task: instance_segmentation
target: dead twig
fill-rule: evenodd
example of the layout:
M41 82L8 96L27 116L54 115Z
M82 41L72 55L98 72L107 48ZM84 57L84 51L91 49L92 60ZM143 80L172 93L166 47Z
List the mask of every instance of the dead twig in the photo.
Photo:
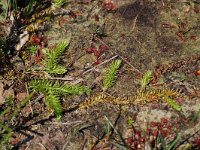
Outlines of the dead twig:
M31 101L33 103L37 102L38 101L44 97L43 93L42 95L41 93L38 97Z
M80 121L68 122L57 122L45 123L47 125L61 125L68 126L74 124L81 123L83 121L78 120Z
M84 148L88 140L87 141L86 137L81 145L80 150L84 150Z
M38 143L39 146L40 144L41 150L47 150L47 149L42 143Z
M137 21L137 19L139 15L140 14L138 14L133 21L132 31L135 29Z
M142 73L129 62L124 58L121 56L116 52L115 52L123 61L131 67L133 71L137 72L138 74L142 75Z
M83 75L93 70L98 67L103 65L104 64L109 62L114 59L118 57L118 55L116 55L112 57L107 60L106 60L98 65L95 66L88 70L84 72L83 71Z
M47 74L47 78L53 80L57 80L68 81L72 81L73 86L75 84L77 84L83 81L83 79L81 78L77 78L70 76L66 76L62 78L60 77L52 77L48 75Z
M48 75L47 74L47 78L53 80L60 80L67 81L71 81L75 80L75 78L70 76L66 76L62 78L60 77L52 77Z
M33 111L30 99L29 101L29 106L31 111L32 117L33 115ZM27 94L28 96L30 94L28 89L28 85L26 84L25 83Z
M119 54L115 51L112 52L114 53L118 56L127 64L132 68L132 70L136 72L141 75L142 73L129 62ZM98 39L100 42L108 47L109 47L105 42L100 39Z

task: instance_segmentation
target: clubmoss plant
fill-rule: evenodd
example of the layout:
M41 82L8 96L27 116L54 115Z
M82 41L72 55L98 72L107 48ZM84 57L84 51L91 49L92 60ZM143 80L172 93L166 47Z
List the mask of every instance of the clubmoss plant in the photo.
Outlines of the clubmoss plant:
M175 102L172 98L168 97L164 98L166 99L167 104L175 110L179 112L181 111L181 106Z
M55 82L48 80L33 80L30 82L30 86L34 91L43 93L45 97L45 103L47 106L49 108L53 110L54 110L55 116L58 118L60 118L62 114L62 107L60 101L61 96L68 95L79 95L85 92L89 94L90 93L90 89L88 87L79 85L65 85L61 84L57 81Z
M32 54L33 54L38 50L37 46L31 45L33 46L28 47L27 50Z
M141 80L140 81L140 87L141 85L140 89L141 91L145 89L145 88L149 83L152 79L153 75L152 77L152 71L150 70L148 70L143 76Z
M167 88L163 88L165 89L152 89L149 91L138 91L135 95L126 97L124 98L118 97L114 97L107 95L103 92L97 95L92 96L87 99L83 102L79 104L79 108L82 109L87 109L100 103L110 103L116 105L130 105L128 104L135 105L144 105L148 103L161 101L169 103L169 98L167 97L176 97L180 96L180 95L179 91L172 90ZM170 101L170 103L169 105L173 108L178 110L181 108L177 107L180 105L174 103Z
M3 150L1 148L3 147L6 148L4 147L9 146L8 142L9 144L9 140L11 136L12 133L11 130L12 132L11 128L10 128L6 125L0 122L0 129L3 131L0 131L0 136L1 134L0 138L1 136L0 142L0 150Z
M68 0L53 0L52 3L54 5L58 7L62 7L66 2Z
M51 81L47 79L36 79L38 80L34 80L30 81L30 86L34 91L39 92L44 94L45 103L47 107L55 111L54 112L54 113L57 118L60 118L62 114L62 107L60 101L61 97L67 95L79 95L85 92L88 94L90 93L90 89L88 87L79 85L70 85L62 84L57 81ZM47 72L47 73L56 75L61 74L67 73L67 69L59 64L60 57L62 56L69 44L70 43L71 35L68 38L61 42L57 44L56 48L52 50L48 49L46 49L43 61L43 66L42 70Z
M90 92L90 89L87 87L79 85L67 85L63 84L65 85L59 83L58 81L54 82L49 80L44 80L46 79L41 80L37 79L39 80L32 80L30 83L30 85L35 91L40 92L47 94L49 94L49 92L54 92L55 94L62 95L70 95L68 94L75 95L79 95L85 92L88 93Z
M60 57L62 56L68 46L70 42L71 36L68 37L68 38L61 42L59 42L54 50L50 49L44 49L46 50L43 62L44 68L43 70L50 74L63 74L67 72L67 69L64 67L60 65L59 64Z
M79 109L87 109L99 103L103 103L108 102L109 99L108 98L105 94L101 93L102 94L92 96L87 99L81 103L79 105ZM112 102L111 100L110 102Z
M146 89L146 87L151 80L152 78L152 73L151 71L147 71L142 78L140 82L141 86L135 94L136 95L129 96L124 98L118 97L114 97L106 95L105 92L92 96L87 99L81 103L79 104L79 108L82 109L88 108L93 106L99 103L111 103L117 105L130 105L128 104L137 105L143 105L147 103L163 101L168 103L168 105L177 111L181 111L181 107L171 98L180 97L181 95L181 91L168 88L152 89ZM117 70L120 66L121 62L120 60L116 60L116 61L112 63L106 73L105 78L103 82L103 91L104 91L111 87L114 83L116 78Z
M103 91L105 91L112 87L114 84L116 80L116 78L117 72L121 65L122 61L118 59L119 60L116 60L110 65L105 74L103 82Z
M60 120L62 113L62 107L60 103L60 97L54 93L53 92L49 92L49 93L50 94L45 96L45 100L46 104L48 107L49 108L55 111L54 112L54 113L58 120L59 118Z

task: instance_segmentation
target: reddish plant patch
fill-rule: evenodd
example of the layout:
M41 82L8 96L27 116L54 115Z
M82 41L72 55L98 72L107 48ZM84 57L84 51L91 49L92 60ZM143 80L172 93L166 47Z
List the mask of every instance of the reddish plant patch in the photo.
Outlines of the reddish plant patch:
M160 134L163 138L165 138L171 134L172 134L172 127L171 123L168 118L162 117L159 122L154 122L156 121L149 122L149 127L144 131L143 131L136 129L133 130L133 136L131 137L126 138L126 142L131 148L136 149L140 149L144 148L146 140L147 141L149 141L151 147L154 148L156 146L156 142L157 138L159 138Z
M200 138L195 138L193 142L191 143L193 143L195 147L200 147Z
M104 10L111 11L116 10L117 6L116 2L115 2L112 0L103 0L102 5L102 9Z
M106 45L99 45L101 46L96 47L98 46L92 46L86 49L86 52L90 54L94 54L95 57L96 55L96 61L92 64L97 65L102 61L100 61L100 57L103 53L109 49L110 48Z
M33 35L31 40L33 44L40 45L41 41L41 38L37 35Z

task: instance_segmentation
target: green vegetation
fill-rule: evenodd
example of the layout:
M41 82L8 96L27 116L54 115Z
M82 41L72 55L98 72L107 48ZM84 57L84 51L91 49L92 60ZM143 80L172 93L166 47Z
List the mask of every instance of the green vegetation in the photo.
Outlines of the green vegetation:
M67 72L67 69L65 67L61 66L58 64L60 57L65 51L65 50L68 46L70 42L70 38L72 37L68 37L67 39L63 40L63 42L58 43L55 49L53 50L46 49L45 57L44 58L43 62L44 66L43 70L50 74L63 74Z
M78 85L63 85L58 82L59 81L54 82L49 80L45 80L45 79L43 80L32 80L30 83L30 85L35 91L45 93L43 94L48 94L53 92L54 94L63 95L70 95L68 94L75 95L79 95L85 92L89 93L90 91L91 90L87 88L89 87L86 87Z
M70 85L62 84L57 81L54 82L46 79L35 79L30 81L30 88L34 91L30 94L23 100L15 106L14 112L11 113L11 111L14 106L13 100L9 99L9 103L8 101L9 106L4 110L0 113L0 118L8 114L10 115L6 118L10 118L11 119L17 116L22 109L32 97L35 92L42 93L44 96L45 103L48 109L49 109L53 110L56 117L58 119L62 116L62 112L63 112L61 103L60 101L62 96L71 95L79 95L84 93L85 91L88 95L90 93L90 89L88 87L79 85ZM43 66L42 70L47 72L47 73L56 75L65 73L67 70L63 67L59 65L60 56L64 53L66 49L70 42L70 37L68 38L62 42L58 43L58 44L55 49L51 50L47 49L45 55L44 54ZM9 141L11 134L12 130L9 126L4 124L2 120L2 123L0 123L0 127L2 130L1 144L4 145ZM28 48L31 53L33 53L37 50L37 46L32 46Z
M82 139L82 135L76 139L69 133L66 149L71 149L68 147L76 146L82 149L89 148L92 144L92 149L120 149L124 150L133 149L155 149L172 150L177 148L179 143L190 141L194 144L199 143L199 139L191 138L197 133L195 124L199 122L200 109L196 112L191 108L186 108L186 116L183 106L178 101L178 97L190 106L196 106L192 101L199 100L198 88L196 87L199 76L198 62L200 58L199 54L185 59L185 55L191 55L185 50L183 54L177 51L185 44L191 45L198 42L197 30L196 25L189 26L191 22L186 19L179 17L178 23L163 20L158 17L158 23L162 23L156 31L161 34L160 27L167 29L159 36L152 36L158 40L152 39L150 35L144 38L140 26L151 32L150 28L154 28L152 22L139 17L146 17L146 10L151 14L147 18L157 18L157 11L151 13L151 9L158 8L162 11L173 7L174 3L165 2L165 7L160 7L162 3L150 2L146 3L139 16L127 17L126 10L136 7L140 11L140 3L136 2L132 4L118 3L111 1L71 1L70 7L62 8L68 0L47 0L43 1L35 0L0 0L0 22L3 21L0 42L0 77L0 90L2 98L0 102L0 149L8 149L27 148L28 144L25 136L40 135L40 131L44 132L53 131L52 135L61 129L65 131L65 126L72 128L82 125L76 132L85 135L80 147L77 143ZM111 25L122 21L114 19L112 14L115 7L119 10L120 17L127 23L134 18L138 20L137 27L129 31L121 30L123 26L128 24ZM198 13L200 9L190 2L179 11L185 14ZM18 42L23 39L24 31L28 32L30 38L25 39L20 50L14 48ZM117 75L123 76L125 74L122 85L112 90L117 82ZM183 88L189 96L184 98L180 90L171 89L172 86L178 88ZM193 134L185 140L186 130L190 131L191 127L195 129ZM66 113L62 123L52 122L51 118L60 119ZM56 125L56 130L46 130L47 124ZM53 144L58 137L65 138L65 134L58 133L59 136L52 139ZM111 60L113 60L104 71L102 66ZM71 30L73 36L64 37L62 36ZM91 89L87 86L78 83L83 82L91 86L93 90L90 96ZM60 60L64 57L69 55L73 57L68 60ZM123 82L128 79L135 81L136 85L131 85L132 82ZM63 41L50 45L61 37ZM150 45L153 41L158 41L155 45ZM156 58L152 53L159 52ZM70 45L69 54L65 54ZM153 66L157 66L152 70L147 70ZM169 62L172 55L174 62ZM125 68L121 68L123 60ZM12 56L7 54L14 51ZM44 127L37 129L44 123ZM40 144L41 148L47 146ZM176 70L176 74L170 74ZM165 116L157 122L160 117ZM131 38L136 35L136 39ZM71 44L71 39L75 40ZM149 56L153 60L148 60ZM144 74L141 78L142 70ZM12 97L7 97L11 93ZM13 147L8 147L11 143ZM98 28L91 31L94 27ZM61 34L56 35L57 31ZM116 57L120 58L113 61ZM14 78L9 79L10 75ZM144 19L148 21L143 23ZM170 33L168 37L168 28ZM141 67L138 71L137 67ZM85 94L78 98L81 94Z
M125 105L129 104L138 105L143 105L147 103L163 101L168 103L168 105L177 111L181 111L181 106L178 105L171 97L175 98L176 97L180 96L180 91L178 91L171 89L167 88L163 88L159 89L160 88L152 89L154 88L146 89L146 87L151 80L152 78L152 73L151 71L147 71L144 75L140 81L141 85L141 89L140 87L134 95L123 98L119 97L108 96L103 92L100 93L90 97L83 102L79 104L79 108L82 109L91 107L99 103L111 103L119 105ZM121 60L115 60L109 67L106 72L105 77L103 81L103 91L105 91L113 86L116 80L116 77L117 71L121 64Z
M24 1L12 0L1 0L0 3L0 10L2 10L2 12L0 14L0 22L3 21L5 21L7 17L8 17L12 10L18 11L22 11L23 14L27 16L31 14L34 10L34 5L39 4L39 1L37 0L28 0ZM23 6L23 8L23 9L20 8ZM22 6L22 2L23 4Z
M181 111L181 106L176 103L172 98L166 97L167 104L175 110L177 111Z
M2 13L0 15L0 22L4 21L6 17L4 16L7 16L7 9L8 11L7 6L5 2L6 1L1 1L0 3L2 11Z
M27 50L32 54L33 54L38 50L37 46L31 45L33 46L28 47Z
M38 80L33 80L30 82L30 86L34 91L44 93L45 103L49 109L55 110L54 111L56 118L60 118L62 114L62 107L60 101L61 97L67 95L79 95L85 92L88 94L90 93L90 89L87 87L79 85L68 85L62 84L57 81L54 82L46 79L36 79ZM43 66L42 70L48 72L46 73L57 75L66 73L67 69L59 64L60 57L62 56L68 46L70 42L71 36L69 36L69 37L61 42L59 42L55 48L56 49L44 49L46 50L43 61ZM34 49L34 47L31 48Z
M180 93L177 91L177 92L174 90L161 90L163 91L159 91L161 92L157 94L160 98L163 98L167 103L167 104L175 110L177 111L181 111L181 106L179 105L171 98L168 96L171 96L176 93ZM153 75L152 77L152 71L148 70L143 76L141 80L140 81L140 86L141 84L140 91L145 91L146 86L147 86L152 79ZM154 92L153 94L155 94L154 96L156 95ZM151 95L152 93L150 90Z
M5 20L7 16L9 11L9 7L11 6L11 2L9 0L9 2L5 0L1 0L3 1L0 1L0 7L2 11L0 15L0 22L5 21Z
M122 62L121 60L115 60L109 67L106 72L104 77L103 84L103 90L105 91L112 87L114 84L116 80L116 78L117 72Z
M85 92L89 94L90 93L90 89L87 87L79 85L65 85L61 84L57 81L55 82L47 80L33 80L30 82L30 86L34 91L43 93L45 97L45 103L50 109L54 110L55 116L58 118L60 118L62 114L62 107L60 103L60 100L61 96L68 95L79 95Z
M152 71L148 70L143 76L141 80L140 81L141 88L139 89L144 90L147 85L148 85L152 78Z
M11 131L12 131L7 125L0 123L0 128L2 131L0 133L2 137L1 138L0 143L0 147L3 147L4 145L8 145L9 140L11 136Z
M66 0L53 0L52 3L54 5L58 7L59 7L63 6L66 2Z
M45 96L45 103L50 109L54 110L55 116L58 118L60 118L62 114L62 107L60 101L61 96L72 94L70 95L79 95L85 92L89 94L90 90L88 87L86 87L79 85L65 85L61 84L57 81L55 82L48 80L41 80L37 79L39 80L33 80L30 82L30 86L34 91L43 93ZM46 71L47 73L56 75L57 74L62 74L66 73L67 69L59 64L60 57L62 56L68 46L70 42L71 37L68 37L68 38L57 44L56 48L52 50L48 49L46 49L46 51L43 62L43 66L42 70ZM34 47L31 48L34 49Z

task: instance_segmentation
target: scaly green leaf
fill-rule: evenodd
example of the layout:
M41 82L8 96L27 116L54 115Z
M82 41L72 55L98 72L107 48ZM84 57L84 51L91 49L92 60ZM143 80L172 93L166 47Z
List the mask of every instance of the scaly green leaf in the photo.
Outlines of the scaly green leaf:
M54 5L58 7L59 7L63 6L66 2L66 0L53 0L52 3Z
M48 94L50 95L45 96L45 102L47 105L47 106L53 110L54 110L54 115L55 113L56 118L60 118L62 114L62 107L60 103L60 99L59 96L58 96L52 92L53 93Z
M63 74L68 70L66 69L65 68L60 66L59 64L58 66L58 62L60 58L63 54L68 46L70 42L71 36L69 37L63 41L57 44L56 48L53 50L51 50L47 49L45 55L45 57L43 61L44 66L44 70L51 74Z
M31 45L33 46L28 47L27 49L32 55L34 53L38 50L37 46Z
M54 68L45 68L44 70L48 72L50 74L63 74L67 72L67 69L64 67L59 65L55 65L55 66L52 67Z
M116 80L117 71L119 68L122 62L121 60L115 60L109 67L106 72L104 76L103 85L103 90L105 91L113 86Z
M151 80L153 76L152 75L152 71L148 70L143 76L144 77L140 80L141 90L145 89L146 85L149 84L149 83Z
M76 85L62 85L58 82L55 82L47 80L32 80L30 83L30 85L34 90L38 92L49 93L53 92L58 95L68 95L70 94L75 95L79 95L85 92L88 93L90 93L91 90L86 86Z
M177 104L174 100L168 97L166 97L166 100L169 106L173 108L173 109L177 111L181 111L181 106Z

